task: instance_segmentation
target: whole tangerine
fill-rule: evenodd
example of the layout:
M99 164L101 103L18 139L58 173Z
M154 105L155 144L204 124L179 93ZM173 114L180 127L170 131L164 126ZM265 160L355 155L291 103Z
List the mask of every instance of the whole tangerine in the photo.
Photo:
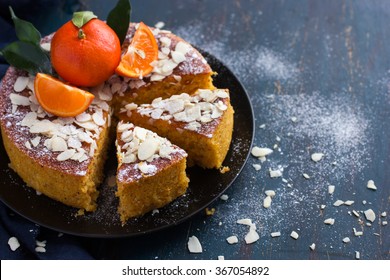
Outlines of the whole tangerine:
M94 18L86 23L80 28L75 26L72 21L67 22L55 32L51 42L51 61L54 68L61 78L72 84L77 86L92 87L100 84L105 81L113 74L120 61L121 55L121 45L117 35L104 21Z

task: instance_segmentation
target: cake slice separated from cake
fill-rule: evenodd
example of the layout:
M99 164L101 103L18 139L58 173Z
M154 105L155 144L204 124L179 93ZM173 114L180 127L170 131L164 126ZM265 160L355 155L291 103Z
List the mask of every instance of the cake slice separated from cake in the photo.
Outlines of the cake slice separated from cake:
M192 95L185 93L179 95L175 95L167 99L157 98L150 104L137 105L133 103L126 105L121 111L120 118L131 122L137 125L151 130L155 132L159 135L167 138L176 145L182 148L187 152L190 165L195 164L205 168L220 168L227 154L232 138L234 110L230 103L229 91L225 89L217 89L213 90L205 89L199 89Z
M174 145L168 140L147 129L136 126L128 122L120 121L117 127L117 138L116 142L118 163L117 176L117 190L116 195L119 199L119 203L118 212L123 225L130 218L140 216L150 211L164 206L185 193L187 189L189 181L185 171L187 154L184 150Z

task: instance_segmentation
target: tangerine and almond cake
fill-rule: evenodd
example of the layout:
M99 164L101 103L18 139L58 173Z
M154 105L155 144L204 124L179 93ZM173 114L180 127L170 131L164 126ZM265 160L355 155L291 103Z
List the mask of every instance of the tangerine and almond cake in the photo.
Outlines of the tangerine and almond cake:
M93 102L85 112L75 117L64 118L51 115L40 106L34 92L34 76L10 66L3 79L0 94L0 123L3 142L11 162L10 166L29 186L49 197L70 206L93 212L97 208L98 186L103 181L103 167L106 156L107 147L111 141L110 136L111 114L118 114L118 109L128 103L146 104L157 98L166 98L182 92L193 93L199 88L214 88L212 84L212 70L202 55L188 43L168 31L151 28L158 44L158 59L153 62L153 71L145 77L129 78L113 75L105 82L95 87L85 89L95 95ZM154 197L150 198L156 206L161 206L172 198L184 192L184 182L182 187L175 190L166 190L153 194L157 196L163 194L162 198ZM131 23L123 47L125 53L138 25ZM52 34L42 39L41 47L49 51ZM231 137L224 139L219 137L214 141L220 141L226 150ZM122 210L122 221L131 215L126 210ZM223 156L219 155L217 160L212 166L219 166ZM126 209L126 200L122 198L122 209ZM193 140L204 137L194 133ZM224 103L228 108L227 112L232 111L230 104ZM227 121L228 130L233 122ZM183 165L183 160L174 164ZM181 182L186 181L181 173ZM193 154L194 147L188 150ZM127 192L123 189L119 194ZM145 211L151 207L144 207Z
M133 103L126 105L120 114L121 118L129 121L137 125L151 130L162 136L167 138L173 143L184 149L189 155L189 160L190 164L195 164L205 168L220 168L225 158L229 148L232 136L234 110L230 103L229 92L225 89L199 89L192 95L185 93L172 96L166 99L158 98L153 100L151 104L147 104L137 105Z
M122 223L125 223L128 218L140 216L154 209L162 207L185 193L188 186L189 180L186 174L186 163L187 153L182 149L174 145L168 140L147 129L135 126L131 123L120 121L117 127L117 140L116 140L118 164L117 177L117 190L116 194L119 199L119 204L118 211Z

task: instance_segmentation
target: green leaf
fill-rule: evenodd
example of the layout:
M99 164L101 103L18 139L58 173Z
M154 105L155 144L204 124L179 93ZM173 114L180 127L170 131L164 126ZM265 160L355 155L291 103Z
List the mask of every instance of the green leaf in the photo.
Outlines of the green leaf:
M119 0L116 6L112 9L108 15L107 20L107 24L114 30L117 35L119 39L121 44L122 44L126 36L130 20L131 6L129 0Z
M31 43L36 45L40 45L41 36L40 32L33 26L33 24L27 21L19 19L15 14L12 8L10 6L9 8L11 15L11 17L14 23L15 27L16 34L19 40L25 42Z
M1 53L7 62L15 67L26 71L34 75L39 72L50 74L52 73L52 69L49 57L44 53L40 47L34 44L21 41L16 41L6 46L1 52Z
M82 12L77 12L73 13L73 17L72 20L73 24L77 26L79 28L83 27L86 23L92 19L97 18L97 16L92 12L88 11L84 11Z

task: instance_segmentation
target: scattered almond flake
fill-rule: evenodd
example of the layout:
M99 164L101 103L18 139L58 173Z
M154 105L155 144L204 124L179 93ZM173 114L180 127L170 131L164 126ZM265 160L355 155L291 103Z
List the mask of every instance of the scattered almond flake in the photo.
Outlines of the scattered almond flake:
M367 204L367 202L368 201L364 200L362 202L363 205Z
M229 195L224 194L223 193L220 197L221 200L226 201L227 201L229 197L227 196Z
M304 173L302 174L305 179L310 179L310 176L308 174Z
M17 238L15 237L11 237L10 239L9 237L8 244L9 246L12 251L16 251L20 246L20 244Z
M191 238L190 236L187 244L190 252L191 253L202 253L202 248L201 244L196 236L191 236Z
M20 92L24 90L27 86L29 82L29 77L19 76L16 80L14 86L14 91L16 92Z
M251 227L248 233L246 234L245 239L246 244L250 244L256 242L260 238L258 233Z
M153 209L152 212L152 216L153 216L159 213L159 210L157 209Z
M260 163L264 163L266 161L266 157L261 157L257 158L262 162Z
M250 226L252 225L252 223L251 219L245 218L243 219L237 220L236 223L239 224Z
M357 236L362 236L363 235L363 231L358 231L354 228L353 227L354 235Z
M291 117L291 121L295 123L297 122L297 118L295 117Z
M188 44L181 41L179 42L178 42L175 48L175 52L176 51L180 52L184 54L188 53L191 49L191 48Z
M171 51L171 55L173 60L176 64L180 64L182 62L186 60L186 58L184 54L180 52L176 51Z
M276 141L280 142L281 140L282 139L278 136L276 136L275 140L276 138Z
M51 138L51 150L55 152L63 152L67 150L68 150L67 142L62 138L60 137L55 137Z
M272 238L279 237L281 236L281 232L279 231L275 232L272 232L271 235Z
M333 185L329 185L328 188L328 192L329 194L333 194L335 190L335 186Z
M324 210L326 207L326 205L321 205L320 208L322 210Z
M350 242L350 238L348 237L346 237L341 240L345 243L349 243Z
M350 206L350 205L354 204L354 201L350 200L348 200L344 202L344 205Z
M312 161L317 162L321 160L323 158L324 154L322 153L313 153L311 156Z
M282 178L282 182L287 183L288 183L288 180L284 178Z
M273 148L275 151L278 147L278 145L276 144L274 144Z
M371 227L373 225L371 223L367 222L366 221L366 225L367 227Z
M283 174L282 175L282 170L271 170L270 168L269 173L270 177L273 178L277 178L282 176Z
M263 207L265 208L269 208L271 205L272 200L271 196L266 196L268 197L264 198L263 203Z
M41 138L42 137L38 136L34 138L31 140L32 145L35 147L37 147L39 145Z
M219 255L221 256L218 256L218 260L225 260L224 256L223 255Z
M259 128L264 129L265 127L265 123L264 123L260 125Z
M387 221L382 221L382 226L385 226L389 223Z
M161 21L160 21L156 23L155 26L157 29L162 29L165 25L165 23Z
M110 175L112 176L109 176L107 180L107 184L109 187L113 187L116 186L116 176L114 175Z
M360 217L359 213L357 211L353 210L352 212L356 217Z
M371 209L367 209L369 210L364 211L365 218L369 221L372 222L374 222L376 218L375 212Z
M253 168L257 171L259 171L261 169L261 165L259 164L252 164Z
M329 219L325 219L324 222L324 223L329 225L333 225L335 221L335 219L331 218L327 218Z
M227 244L234 244L238 243L238 239L237 236L233 235L234 236L231 236L227 238L226 237L226 241L229 243Z
M39 247L45 247L47 242L46 240L42 241L40 241L36 240L36 245Z
M297 232L293 231L292 231L290 235L290 237L291 237L296 240L299 238L299 234Z
M57 156L57 160L60 161L64 161L70 159L76 152L76 150L74 149L69 149L61 153Z
M266 195L271 197L272 199L276 194L274 190L266 190L265 193Z
M336 200L333 204L333 206L337 206L336 207L340 206L344 204L344 201L340 200Z
M359 251L355 251L355 259L360 259L360 252Z
M102 114L100 112L100 114L96 112L92 115L92 118L96 125L97 124L99 126L104 126L106 122L104 119Z
M211 216L215 214L216 209L214 208L209 209L211 208L205 208L205 212L207 216Z
M367 188L373 190L377 190L377 186L376 188L375 184L373 180L369 180L367 183Z
M273 150L268 148L261 148L256 146L252 148L251 153L253 156L258 157L263 157L267 156L272 153L273 153Z
M386 217L387 216L387 212L382 212L381 215L381 217Z
M317 244L313 243L308 247L313 251L314 251L316 247L316 245Z
M29 106L31 102L30 102L29 98L19 94L11 93L9 96L13 105L28 106Z

